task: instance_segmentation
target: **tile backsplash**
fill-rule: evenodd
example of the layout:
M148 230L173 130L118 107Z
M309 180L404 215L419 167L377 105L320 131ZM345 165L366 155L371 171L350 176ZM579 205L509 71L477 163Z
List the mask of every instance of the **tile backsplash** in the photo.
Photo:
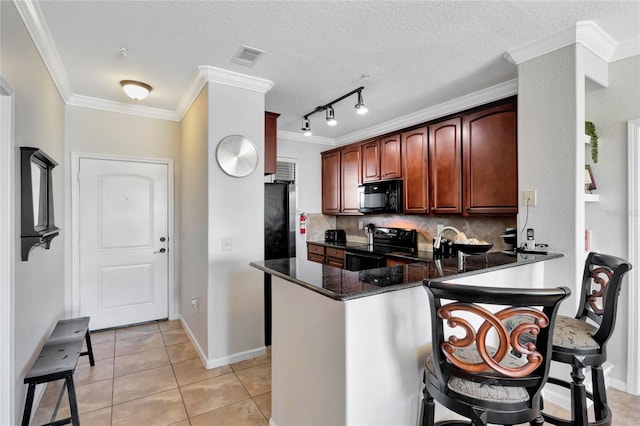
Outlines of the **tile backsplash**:
M366 242L366 236L363 229L358 229L361 221L365 226L371 222L377 227L391 227L416 229L418 233L418 249L428 251L432 251L432 241L437 232L437 225L452 226L465 233L470 238L482 239L494 244L492 251L503 250L507 248L501 236L507 228L514 228L518 225L516 216L502 217L472 217L450 216L396 215L334 216L325 216L325 220L320 218L324 215L314 215L313 220L308 226L313 229L309 231L308 241L323 241L325 229L345 229L347 236L347 240L357 242ZM454 237L452 231L443 235L450 239ZM331 227L335 220L335 226Z

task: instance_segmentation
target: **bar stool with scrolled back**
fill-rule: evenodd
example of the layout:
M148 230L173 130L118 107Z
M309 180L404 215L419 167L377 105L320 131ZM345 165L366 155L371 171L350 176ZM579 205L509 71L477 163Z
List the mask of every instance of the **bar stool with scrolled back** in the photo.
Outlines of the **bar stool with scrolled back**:
M545 422L562 426L611 425L611 412L608 406L602 365L607 359L606 344L613 332L616 319L617 305L623 276L632 268L627 261L614 256L591 252L587 257L583 275L581 295L577 314L574 318L558 315L554 332L552 360L571 365L571 383L550 376L548 382L571 389L572 409L572 420L562 419L543 413ZM594 393L587 393L583 382L585 378L583 369L590 366ZM587 397L594 402L594 422L589 423L587 415Z
M456 413L469 419L471 423L450 421L437 423L446 425L460 424L485 425L489 423L510 425L528 422L532 425L543 425L540 409L541 391L547 379L551 358L551 340L554 321L561 301L570 295L569 288L529 289L471 286L431 281L424 285L430 298L433 351L426 360L423 378L424 386L420 420L422 426L434 426L435 408L434 399ZM520 323L509 333L503 321L514 316L521 318ZM536 341L520 344L522 335L528 333L536 337ZM491 339L497 337L496 348L490 347ZM525 356L516 357L511 351Z

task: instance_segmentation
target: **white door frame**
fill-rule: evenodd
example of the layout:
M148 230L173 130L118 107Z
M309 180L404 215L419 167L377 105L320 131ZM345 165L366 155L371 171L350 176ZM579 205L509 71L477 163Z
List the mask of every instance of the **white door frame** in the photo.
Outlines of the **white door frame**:
M80 284L79 280L80 274L79 247L79 204L80 192L78 179L81 159L95 159L139 162L161 164L166 164L168 168L168 192L167 196L168 206L168 293L168 319L176 319L175 280L176 245L174 231L174 161L170 159L149 158L78 152L71 152L71 279L67 286L67 291L71 296L71 307L72 317L78 317L80 312Z
M14 98L15 90L7 80L0 74L0 220L0 396L0 424L5 425L15 424L15 411L14 339L14 295L15 277L14 268L15 258L14 247L15 243L14 220L15 203L14 178Z
M628 120L628 244L628 255L632 268L627 275L628 306L629 316L628 320L627 357L627 392L636 395L640 395L640 368L638 360L640 360L640 306L640 290L638 286L640 275L640 173L640 119Z

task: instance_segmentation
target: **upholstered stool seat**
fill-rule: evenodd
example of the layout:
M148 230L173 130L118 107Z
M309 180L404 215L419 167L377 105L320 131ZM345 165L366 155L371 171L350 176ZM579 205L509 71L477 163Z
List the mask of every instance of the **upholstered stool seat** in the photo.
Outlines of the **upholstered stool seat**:
M449 390L462 396L490 402L497 401L504 403L516 403L528 401L530 396L525 387L509 387L490 382L477 382L458 377L452 376L447 383ZM459 358L469 363L477 363L482 361L477 351L470 348L461 348L456 352ZM435 369L433 362L433 354L429 353L424 364L428 375L427 379L437 384L437 379ZM527 362L509 353L506 358L500 362L502 366L516 368L522 366ZM489 352L494 353L496 348L489 348Z

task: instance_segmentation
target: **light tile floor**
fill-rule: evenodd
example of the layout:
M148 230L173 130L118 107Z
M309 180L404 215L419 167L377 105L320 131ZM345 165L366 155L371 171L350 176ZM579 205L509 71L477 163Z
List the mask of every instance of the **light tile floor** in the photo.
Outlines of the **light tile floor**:
M113 330L91 333L96 365L90 368L88 357L81 357L74 378L81 421L83 425L96 426L122 425L142 426L253 425L266 426L270 417L271 399L271 364L270 353L256 358L209 370L205 369L193 346L178 320L154 323ZM61 382L53 382L48 387L31 423L35 425L49 422L60 390ZM65 393L57 419L69 416L68 401Z
M256 358L208 370L203 365L179 321L164 321L108 331L91 333L96 365L91 368L87 357L81 357L74 376L82 425L95 426L125 425L132 426L214 426L225 425L242 426L267 425L271 414L271 362L270 353ZM640 425L640 414L637 409L640 404L640 398L609 388L608 393L609 403L613 413L613 426ZM61 382L53 382L48 387L31 423L35 425L49 422L60 390ZM547 402L546 411L560 417L569 417L569 411ZM65 394L57 419L70 415Z

